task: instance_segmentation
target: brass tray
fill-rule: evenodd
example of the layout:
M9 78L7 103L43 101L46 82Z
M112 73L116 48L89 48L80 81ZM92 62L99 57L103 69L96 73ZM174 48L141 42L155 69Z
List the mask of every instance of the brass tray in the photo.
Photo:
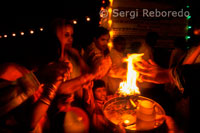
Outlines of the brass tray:
M109 100L104 104L103 108L103 112L105 116L112 124L117 125L126 121L128 121L129 124L125 126L125 129L132 130L137 130L136 127L136 110L140 99L141 100L147 100L153 102L155 105L155 111L156 115L154 127L153 129L154 129L160 126L164 123L164 120L163 115L165 115L165 111L164 110L158 103L151 99L141 96L130 96L126 97L116 97ZM135 106L134 106L130 103L130 99L134 102Z

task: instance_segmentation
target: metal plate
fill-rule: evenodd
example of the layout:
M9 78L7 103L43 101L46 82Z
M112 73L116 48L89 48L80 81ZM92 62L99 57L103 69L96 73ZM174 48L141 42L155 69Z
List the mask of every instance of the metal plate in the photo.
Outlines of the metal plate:
M109 100L105 103L103 107L103 111L105 116L109 121L115 125L119 125L117 124L122 123L126 120L128 120L130 124L124 127L129 130L136 130L136 108L140 100L147 100L153 102L155 105L155 109L156 115L154 128L156 128L163 124L164 122L164 118L161 116L165 115L165 111L164 110L158 103L151 99L145 97L139 96L131 96L127 97L116 97ZM129 99L132 99L136 105L136 107L135 107L131 104Z

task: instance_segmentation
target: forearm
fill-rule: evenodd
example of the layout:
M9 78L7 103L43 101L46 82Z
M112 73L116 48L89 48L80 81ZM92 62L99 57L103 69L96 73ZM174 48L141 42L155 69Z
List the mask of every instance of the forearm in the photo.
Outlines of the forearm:
M37 125L40 121L43 116L45 116L46 113L51 103L51 102L54 98L56 94L57 89L59 86L61 82L59 81L55 82L55 83L51 85L51 88L45 87L48 85L44 85L43 88L43 89L47 89L45 90L44 90L42 94L38 100L33 106L29 115L30 116L29 119L28 126L29 130L34 130Z
M66 94L70 94L83 87L81 86L94 78L88 79L90 78L86 77L88 75L82 75L84 76L80 76L76 78L70 80L66 80L68 81L62 83L59 88L59 93Z
M30 122L28 126L29 131L30 130L34 130L37 125L43 116L45 116L46 113L49 107L49 105L42 103L44 102L38 101L37 101L34 106L32 113L29 115L31 115Z

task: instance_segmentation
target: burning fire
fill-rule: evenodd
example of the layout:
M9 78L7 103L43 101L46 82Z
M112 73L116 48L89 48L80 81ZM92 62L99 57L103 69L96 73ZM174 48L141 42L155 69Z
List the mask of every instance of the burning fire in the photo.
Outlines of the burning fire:
M127 67L127 77L126 81L121 82L119 88L119 93L125 96L130 95L135 95L140 94L139 88L137 87L136 82L137 79L139 75L139 73L135 71L134 67L134 63L139 61L142 60L142 56L145 54L141 53L143 54L134 54L128 55L128 58L125 58L124 61L127 62L128 62Z

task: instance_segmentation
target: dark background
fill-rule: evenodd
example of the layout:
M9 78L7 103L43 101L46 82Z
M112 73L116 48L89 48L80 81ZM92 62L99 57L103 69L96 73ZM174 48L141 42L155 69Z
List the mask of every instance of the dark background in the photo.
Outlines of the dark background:
M50 23L53 19L58 17L70 19L76 19L78 23L77 25L74 25L75 31L74 42L74 46L80 50L80 48L85 48L91 42L94 29L99 25L99 13L101 6L106 7L110 2L107 0L105 4L102 4L102 0L68 0L64 1L63 1L41 2L32 1L22 2L18 1L14 2L0 3L0 14L1 12L0 21L0 35L2 36L7 33L8 37L6 38L0 38L0 63L8 62L12 61L17 62L24 65L28 67L38 63L45 62L41 56L49 56L52 54L45 51L50 47L45 42L46 37L49 27ZM200 10L197 3L198 2L192 1L187 1L190 5L191 9L192 18L190 22L192 26L191 33L194 28L200 28L199 14ZM169 0L151 0L154 2L160 2L173 4L177 6L177 7L181 7L186 5L186 1L179 0L175 1ZM35 33L32 35L28 34L30 29L34 29ZM86 22L86 16L90 16L91 20L90 22ZM19 35L20 31L24 31L26 35L22 36ZM17 34L16 37L12 37L11 35L13 32ZM43 32L38 31L40 27L44 28Z

